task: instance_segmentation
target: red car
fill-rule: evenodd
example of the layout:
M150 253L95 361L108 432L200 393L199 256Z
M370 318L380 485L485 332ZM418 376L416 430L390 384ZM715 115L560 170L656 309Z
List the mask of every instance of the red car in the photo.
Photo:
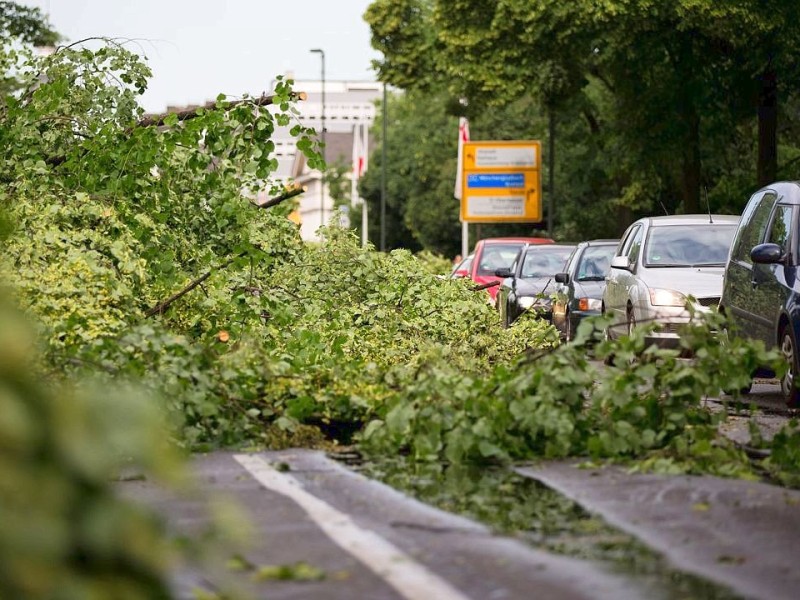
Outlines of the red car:
M510 268L520 249L526 244L553 244L554 240L547 238L521 237L508 237L506 238L490 238L479 240L476 244L472 254L474 258L470 267L469 276L476 284L485 286L489 294L491 303L495 303L498 287L502 279L495 275L495 270L503 268Z

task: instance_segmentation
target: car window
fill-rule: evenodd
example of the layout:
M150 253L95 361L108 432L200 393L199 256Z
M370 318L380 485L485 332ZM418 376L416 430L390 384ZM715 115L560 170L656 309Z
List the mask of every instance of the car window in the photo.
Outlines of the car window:
M693 225L675 225L652 227L649 231L645 254L645 264L649 267L723 266L726 262L732 239L736 230L736 225L729 223L706 223Z
M564 271L569 272L573 272L577 265L577 263L580 259L581 253L579 248L575 248L567 259L565 263L565 267Z
M625 234L621 243L618 247L619 250L616 255L623 256L627 256L630 246L637 232L641 230L641 225L635 224L630 227Z
M615 254L616 246L593 246L587 247L581 257L577 269L577 280L582 281L603 280L609 271L611 257Z
M551 277L563 271L566 260L572 252L573 248L556 248L543 246L536 248L529 248L524 257L520 274L521 278L547 277Z
M497 244L485 245L483 249L477 271L477 275L493 275L497 269L506 268L510 268L523 243L516 244Z
M633 236L626 252L630 264L635 264L638 258L642 243L643 229L640 225Z
M790 238L792 219L792 206L778 205L775 211L767 241L776 244L780 246L784 254L788 253L790 249Z
M750 253L752 248L762 242L773 207L777 201L777 193L768 191L759 196L754 196L748 204L742 217L742 222L733 244L731 259L752 264Z

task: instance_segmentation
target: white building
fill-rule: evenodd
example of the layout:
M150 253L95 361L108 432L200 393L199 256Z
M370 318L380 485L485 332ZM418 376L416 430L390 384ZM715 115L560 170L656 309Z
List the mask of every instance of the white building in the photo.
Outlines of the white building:
M374 82L325 81L325 142L324 157L329 166L338 163L351 164L354 132L354 126L360 124L372 125L376 115L375 101L383 94L383 84ZM299 197L299 209L296 216L301 226L301 238L308 240L317 240L316 232L321 225L327 223L333 214L333 201L326 189L322 189L322 172L315 170L309 170L302 154L298 154L288 128L280 128L275 131L273 138L278 166L275 178L284 182L293 181L305 187L307 191ZM293 90L307 93L307 99L295 104L300 114L298 118L301 125L314 128L318 133L322 133L322 82L318 80L295 80Z

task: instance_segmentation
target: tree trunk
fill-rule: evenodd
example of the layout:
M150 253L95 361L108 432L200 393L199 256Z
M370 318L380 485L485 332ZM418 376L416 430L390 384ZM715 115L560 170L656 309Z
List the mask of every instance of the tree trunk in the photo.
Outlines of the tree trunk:
M682 177L683 197L683 208L686 215L699 212L700 203L699 201L701 181L700 132L700 119L693 103L687 97L687 103L684 107L684 116L687 128L686 142L683 151Z
M777 75L770 65L759 77L760 85L758 100L758 147L757 178L758 186L762 187L776 180L777 176L777 114L778 110L777 89Z

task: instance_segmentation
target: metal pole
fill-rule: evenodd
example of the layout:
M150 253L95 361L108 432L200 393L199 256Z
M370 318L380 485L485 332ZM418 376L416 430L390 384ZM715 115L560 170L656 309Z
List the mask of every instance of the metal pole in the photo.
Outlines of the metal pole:
M549 114L549 123L548 127L549 131L548 135L549 139L549 154L548 161L549 167L548 180L548 204L547 225L548 237L552 238L553 234L554 201L555 191L554 177L555 163L555 128L556 130L554 109L550 107Z
M380 248L382 252L386 250L386 180L387 158L387 117L388 113L387 100L387 90L385 82L383 88L382 119L382 159L381 182L380 228Z
M326 122L325 109L326 105L325 86L326 81L325 70L325 54L323 49L316 48L311 50L312 53L319 53L321 60L321 138L323 159L326 159L325 137L326 139ZM325 224L324 218L325 204L325 172L322 170L320 180L320 227Z

